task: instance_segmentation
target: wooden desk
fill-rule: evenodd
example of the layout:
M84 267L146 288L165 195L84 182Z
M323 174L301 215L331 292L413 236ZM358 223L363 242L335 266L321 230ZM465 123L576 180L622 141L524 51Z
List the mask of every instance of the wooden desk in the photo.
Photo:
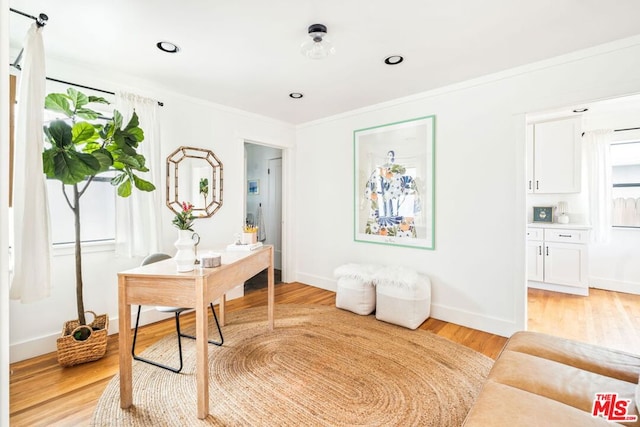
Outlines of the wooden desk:
M169 259L118 273L120 394L121 408L127 409L133 404L132 387L131 325L131 304L188 307L195 307L196 319L196 345L197 415L201 420L209 414L209 402L208 327L207 316L209 303L220 298L220 324L225 325L224 305L226 292L252 277L266 268L268 272L268 304L267 309L269 330L274 330L274 282L273 249L272 245L251 251L215 251L222 254L222 265L216 268L202 269L197 266L192 272L177 273L175 260Z

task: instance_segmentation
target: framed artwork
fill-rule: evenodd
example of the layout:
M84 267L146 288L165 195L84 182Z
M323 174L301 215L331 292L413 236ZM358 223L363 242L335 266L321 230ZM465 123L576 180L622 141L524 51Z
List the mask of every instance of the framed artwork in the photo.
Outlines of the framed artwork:
M252 195L256 195L259 194L259 180L248 180L248 187L247 185L248 190L248 194Z
M553 207L533 207L533 222L542 222L549 223L553 222Z
M418 248L434 250L435 246L435 184L435 135L436 119L434 115L361 129L354 131L354 241Z

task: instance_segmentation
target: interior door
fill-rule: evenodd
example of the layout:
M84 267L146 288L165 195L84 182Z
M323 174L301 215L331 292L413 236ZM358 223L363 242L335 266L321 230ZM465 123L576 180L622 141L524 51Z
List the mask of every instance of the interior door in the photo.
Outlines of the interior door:
M268 193L266 222L268 232L267 237L267 243L274 245L274 268L281 270L282 268L281 262L282 256L282 159L280 158L268 159L268 183L269 189Z

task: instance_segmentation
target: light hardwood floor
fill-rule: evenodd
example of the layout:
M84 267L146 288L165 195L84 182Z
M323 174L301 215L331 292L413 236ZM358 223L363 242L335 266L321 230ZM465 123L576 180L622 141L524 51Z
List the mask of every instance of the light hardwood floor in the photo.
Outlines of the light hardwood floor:
M117 336L110 336L106 356L98 361L69 368L62 368L57 364L55 352L11 365L11 382L10 422L12 426L75 426L88 425L96 403L107 384L118 370ZM600 291L592 293L592 297L581 301L570 296L533 290L529 295L529 313L531 329L561 334L566 325L567 337L615 346L631 351L637 348L637 329L628 328L631 323L638 324L640 313L640 297ZM420 328L427 330L471 348L493 358L497 357L505 342L506 338L429 318ZM335 305L335 293L298 283L276 285L276 303ZM137 345L140 351L165 335L174 333L174 321L168 320L143 327ZM227 305L228 312L266 304L266 289L257 289L239 299L229 301ZM192 314L185 314L182 321L187 325L194 322ZM608 333L609 328L613 328L618 332ZM587 320L584 316L593 316L593 320ZM627 334L633 329L634 338Z

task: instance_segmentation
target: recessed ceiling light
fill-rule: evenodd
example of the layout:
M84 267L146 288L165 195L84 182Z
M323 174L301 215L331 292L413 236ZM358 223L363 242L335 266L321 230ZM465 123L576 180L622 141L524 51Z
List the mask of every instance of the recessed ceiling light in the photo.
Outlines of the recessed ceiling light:
M303 97L304 95L302 93L292 92L294 93L290 93L289 96L290 97L294 99L299 99Z
M404 59L402 56L398 55L393 55L389 56L384 59L384 63L388 65L396 65L402 63Z
M586 108L577 108L572 111L575 113L583 113L588 111L590 109Z
M166 41L161 41L156 44L156 45L159 49L165 52L170 53L176 53L180 50L178 46L173 43Z

